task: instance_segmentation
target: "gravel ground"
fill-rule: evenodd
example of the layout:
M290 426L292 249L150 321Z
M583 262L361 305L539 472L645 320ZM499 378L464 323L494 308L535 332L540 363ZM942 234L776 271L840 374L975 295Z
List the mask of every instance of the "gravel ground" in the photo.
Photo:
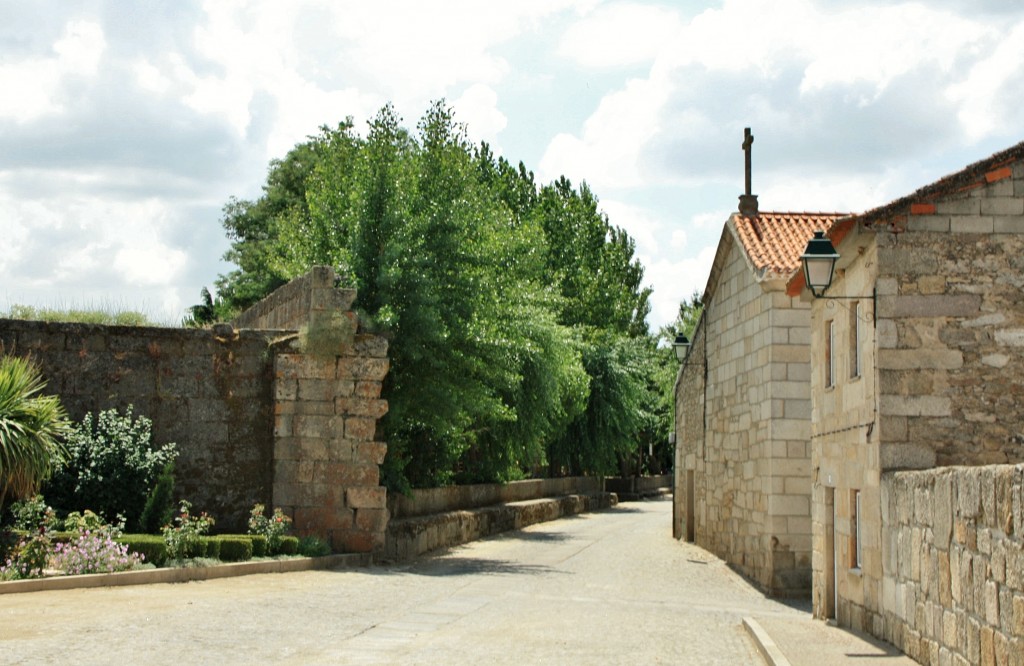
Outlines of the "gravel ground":
M258 575L190 583L43 592L0 596L0 664L256 664L730 664L763 664L740 623L744 615L797 621L806 620L806 613L764 597L720 561L699 548L670 539L671 501L663 500L622 504L609 510L568 518L466 545L410 564L340 570Z

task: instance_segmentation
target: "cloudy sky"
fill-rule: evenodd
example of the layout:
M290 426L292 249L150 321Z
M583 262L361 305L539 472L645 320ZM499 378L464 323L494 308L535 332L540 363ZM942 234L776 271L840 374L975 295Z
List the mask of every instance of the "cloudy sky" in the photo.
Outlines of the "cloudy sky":
M217 275L231 268L220 259L227 247L219 212L230 196L258 197L268 162L323 126L352 116L359 127L389 101L412 128L432 100L446 98L474 140L485 140L512 162L522 161L545 183L561 175L590 184L612 222L632 233L654 294L653 326L670 321L680 300L703 288L721 229L743 187L742 128L754 128L753 187L763 210L860 211L882 204L1024 139L1024 3L1001 0L743 0L702 1L499 0L291 0L132 0L0 0L0 312L15 304L139 309L162 322L176 322Z

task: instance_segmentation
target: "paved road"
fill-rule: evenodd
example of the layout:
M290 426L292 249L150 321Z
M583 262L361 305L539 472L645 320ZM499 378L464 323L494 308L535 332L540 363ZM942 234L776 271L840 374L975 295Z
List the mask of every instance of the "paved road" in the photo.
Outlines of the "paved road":
M405 565L377 566L365 569L262 575L183 584L45 592L0 596L0 664L459 664L763 664L740 624L744 614L779 620L803 619L807 614L765 598L706 551L670 539L670 500L624 504L609 510L538 525Z

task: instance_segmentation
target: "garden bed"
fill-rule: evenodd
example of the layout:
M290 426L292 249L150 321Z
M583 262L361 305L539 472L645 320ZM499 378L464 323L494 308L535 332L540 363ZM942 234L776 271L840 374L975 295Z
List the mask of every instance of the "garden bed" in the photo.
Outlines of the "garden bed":
M350 553L314 557L288 556L277 559L270 558L231 563L221 563L210 566L190 566L138 569L113 573L73 575L65 575L0 582L0 595L16 593L146 584L180 583L246 575L273 573L284 573L313 570L367 566L371 560L369 554Z

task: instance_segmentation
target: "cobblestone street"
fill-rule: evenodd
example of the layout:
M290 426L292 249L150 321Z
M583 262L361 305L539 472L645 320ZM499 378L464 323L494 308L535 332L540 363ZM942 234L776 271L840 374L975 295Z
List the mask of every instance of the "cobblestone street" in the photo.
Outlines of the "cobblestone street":
M432 664L436 663L541 664L763 664L740 622L745 615L776 622L806 618L806 613L766 598L708 553L670 538L671 501L628 503L609 510L538 525L405 565L380 565L364 569L262 575L180 584L44 592L0 596L0 664L98 664L121 663L172 664Z

